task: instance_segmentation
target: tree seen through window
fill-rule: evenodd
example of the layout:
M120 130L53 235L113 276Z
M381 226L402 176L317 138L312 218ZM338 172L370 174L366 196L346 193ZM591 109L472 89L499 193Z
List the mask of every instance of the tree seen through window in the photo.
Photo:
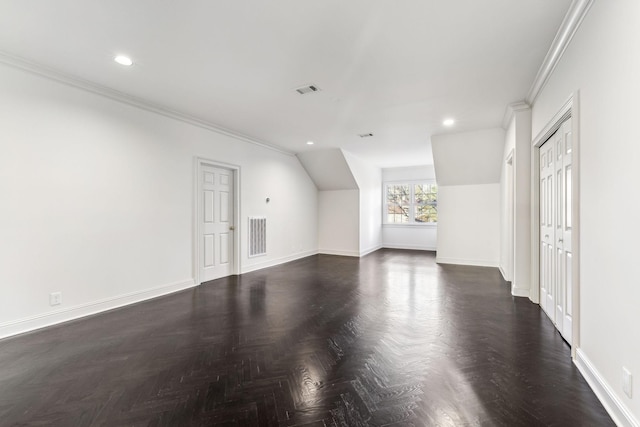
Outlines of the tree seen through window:
M433 183L426 183L406 184L388 184L385 186L386 192L386 223L397 224L424 223L437 223L437 184Z

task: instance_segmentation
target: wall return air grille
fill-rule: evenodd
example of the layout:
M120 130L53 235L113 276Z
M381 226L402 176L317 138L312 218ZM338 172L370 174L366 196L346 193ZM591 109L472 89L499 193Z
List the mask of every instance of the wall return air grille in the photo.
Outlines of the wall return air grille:
M253 257L262 255L266 255L266 218L262 217L249 217L249 257Z

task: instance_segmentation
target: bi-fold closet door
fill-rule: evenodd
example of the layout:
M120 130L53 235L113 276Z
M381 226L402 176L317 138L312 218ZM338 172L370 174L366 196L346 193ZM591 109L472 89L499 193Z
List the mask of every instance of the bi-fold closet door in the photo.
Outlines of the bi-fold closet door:
M571 118L568 118L560 127L539 149L540 181L540 302L542 308L568 343L572 341L572 271L573 253L571 244L572 232L572 150L572 137Z

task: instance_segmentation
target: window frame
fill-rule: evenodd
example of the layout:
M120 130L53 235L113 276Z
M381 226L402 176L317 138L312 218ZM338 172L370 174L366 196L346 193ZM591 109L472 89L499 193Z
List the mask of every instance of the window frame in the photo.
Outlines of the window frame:
M382 225L386 227L436 227L438 223L436 222L415 222L416 207L425 205L421 204L415 203L415 185L437 185L436 181L432 179L415 179L413 180L402 180L384 181L382 184ZM387 188L390 186L396 186L399 185L409 185L409 203L410 213L408 222L388 222L388 213ZM436 200L435 207L437 213L438 207L437 198Z

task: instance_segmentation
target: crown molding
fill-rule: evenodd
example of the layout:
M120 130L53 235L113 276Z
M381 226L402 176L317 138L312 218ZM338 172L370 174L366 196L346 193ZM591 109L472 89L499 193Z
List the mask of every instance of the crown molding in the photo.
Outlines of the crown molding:
M546 84L565 51L590 8L595 0L573 0L551 45L528 93L525 99L528 104L532 105Z
M5 52L0 52L0 63L15 68L70 86L120 102L176 120L249 143L293 157L295 153L233 130L225 128L209 121L186 113L181 112L159 104L119 91L110 88L48 67Z
M518 101L507 105L503 119L502 124L502 129L508 129L510 123L515 113L530 110L531 106L529 104L523 101Z

